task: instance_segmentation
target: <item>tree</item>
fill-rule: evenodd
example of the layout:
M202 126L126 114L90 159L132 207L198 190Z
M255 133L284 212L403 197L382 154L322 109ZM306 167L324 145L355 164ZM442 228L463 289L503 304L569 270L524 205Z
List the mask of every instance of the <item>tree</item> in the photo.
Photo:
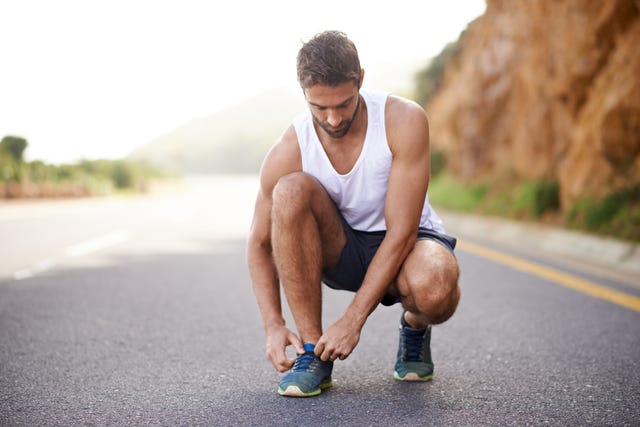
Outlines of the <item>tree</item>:
M0 143L0 150L4 151L12 157L15 162L22 163L23 161L23 154L28 144L25 138L15 136L7 135L2 140Z
M28 145L26 140L20 137L7 135L0 142L0 181L7 182L13 181L20 182L22 177L23 155L24 151Z

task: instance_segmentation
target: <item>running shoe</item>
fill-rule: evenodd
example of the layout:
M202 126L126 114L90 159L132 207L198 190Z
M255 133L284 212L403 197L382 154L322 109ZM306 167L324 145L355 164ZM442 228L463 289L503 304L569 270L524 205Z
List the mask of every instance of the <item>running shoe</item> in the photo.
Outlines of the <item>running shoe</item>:
M302 397L308 397L320 394L322 390L333 386L331 377L333 362L329 361L323 362L314 354L315 344L305 342L304 347L305 353L297 356L292 368L288 373L284 375L279 384L278 393L283 396Z
M430 348L431 326L425 329L414 329L409 326L405 320L403 311L401 318L399 340L399 345L394 372L394 379L402 381L427 381L433 379L434 366L432 362Z

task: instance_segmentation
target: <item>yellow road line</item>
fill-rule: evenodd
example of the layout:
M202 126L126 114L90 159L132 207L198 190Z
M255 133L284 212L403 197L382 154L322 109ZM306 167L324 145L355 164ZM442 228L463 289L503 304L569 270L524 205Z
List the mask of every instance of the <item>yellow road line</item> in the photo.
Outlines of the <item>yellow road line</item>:
M560 271L555 269L531 262L491 249L465 241L458 240L457 247L464 251L507 265L514 268L546 279L555 283L588 295L640 312L640 298L629 294L624 293Z

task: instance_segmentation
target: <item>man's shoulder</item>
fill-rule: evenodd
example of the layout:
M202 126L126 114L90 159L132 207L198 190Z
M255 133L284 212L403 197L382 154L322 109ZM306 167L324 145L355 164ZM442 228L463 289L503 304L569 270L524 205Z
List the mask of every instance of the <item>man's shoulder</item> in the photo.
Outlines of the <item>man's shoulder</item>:
M290 124L280 136L276 142L274 146L281 146L288 147L297 145L298 139L296 130L294 124Z
M293 172L301 170L301 158L296 131L293 125L290 125L282 134L268 152L263 162L261 170L261 175L269 180L277 181L280 177Z
M412 100L399 96L390 94L387 98L385 109L386 115L392 117L405 117L406 115L415 116L425 116L425 111L419 104Z
M297 134L294 125L289 125L285 131L281 135L269 151L264 161L271 161L280 164L283 162L287 163L298 158L300 153Z
M414 141L418 144L422 144L426 140L428 141L429 128L428 119L425 110L417 103L409 99L392 95L388 97L385 109L385 123L389 145L393 152L408 146L410 141Z
M391 127L402 126L412 122L426 118L425 110L416 102L405 97L400 96L387 92L375 90L363 90L361 92L367 101L373 101L377 108L384 108L384 119L387 128Z

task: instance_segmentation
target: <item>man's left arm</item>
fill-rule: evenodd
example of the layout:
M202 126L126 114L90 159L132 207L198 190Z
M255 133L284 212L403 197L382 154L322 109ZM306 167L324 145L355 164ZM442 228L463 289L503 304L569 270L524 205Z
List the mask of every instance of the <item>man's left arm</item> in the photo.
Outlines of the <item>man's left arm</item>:
M316 353L324 360L331 358L344 359L353 351L359 340L361 330L369 315L377 306L395 279L404 261L414 246L429 181L430 166L429 147L429 132L427 116L422 108L413 102L397 98L389 98L386 111L387 136L393 157L385 204L385 217L387 232L367 271L362 286L356 293L353 300L341 318L328 328L318 342Z

